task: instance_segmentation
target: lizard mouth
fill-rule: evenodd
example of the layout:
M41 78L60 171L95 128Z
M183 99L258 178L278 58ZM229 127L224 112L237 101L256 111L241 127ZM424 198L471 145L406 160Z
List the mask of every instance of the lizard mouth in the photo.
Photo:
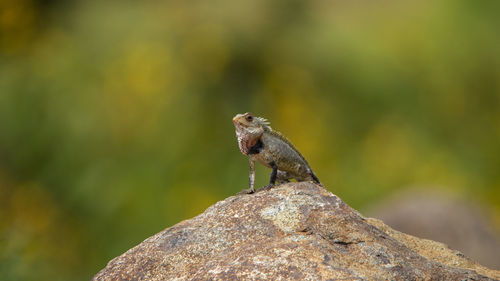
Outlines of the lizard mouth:
M247 128L249 126L245 124L241 122L240 122L239 118L235 118L237 117L233 118L233 122L235 126L239 126Z

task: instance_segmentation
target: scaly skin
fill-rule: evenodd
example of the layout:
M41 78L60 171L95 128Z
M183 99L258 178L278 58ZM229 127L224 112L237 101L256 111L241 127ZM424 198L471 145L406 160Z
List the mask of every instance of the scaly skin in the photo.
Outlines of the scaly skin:
M238 114L233 118L239 147L242 154L249 156L250 169L249 180L250 187L241 193L251 193L255 192L254 186L255 178L254 162L258 162L269 168L273 169L271 174L270 183L261 189L267 189L273 187L276 181L280 183L287 182L291 179L295 179L298 181L312 181L320 183L316 176L305 159L285 137L278 132L272 130L268 125L269 123L263 118L253 116L250 113Z

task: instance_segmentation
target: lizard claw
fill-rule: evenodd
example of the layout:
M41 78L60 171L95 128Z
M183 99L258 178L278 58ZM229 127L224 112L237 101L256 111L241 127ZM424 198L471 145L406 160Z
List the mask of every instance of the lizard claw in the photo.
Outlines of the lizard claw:
M241 191L236 194L239 195L250 194L255 193L255 189L253 188L250 188L242 190Z

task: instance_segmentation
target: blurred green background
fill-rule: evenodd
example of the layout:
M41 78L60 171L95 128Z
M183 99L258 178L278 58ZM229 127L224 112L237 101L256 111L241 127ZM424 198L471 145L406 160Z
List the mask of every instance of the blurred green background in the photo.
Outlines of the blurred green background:
M205 208L247 187L248 161L238 150L231 118L237 113L250 112L270 119L272 127L286 135L306 157L325 186L358 210L408 185L436 185L485 205L499 224L500 220L500 23L500 1L445 0L441 1L265 1L114 1L0 0L0 280L88 280L111 259L163 229L202 212ZM258 167L256 184L263 185L268 181L269 169Z

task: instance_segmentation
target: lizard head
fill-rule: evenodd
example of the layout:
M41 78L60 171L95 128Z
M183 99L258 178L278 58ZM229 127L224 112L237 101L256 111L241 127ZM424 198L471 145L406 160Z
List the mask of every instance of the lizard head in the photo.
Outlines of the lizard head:
M233 118L233 122L237 130L238 129L242 129L252 131L260 131L262 132L264 128L265 127L269 124L266 119L259 117L255 117L250 113L246 113L242 114L238 114Z
M248 149L257 143L258 139L263 135L265 129L270 128L266 126L269 124L264 118L259 117L255 117L249 113L245 113L243 114L238 114L233 118L233 122L235 127L239 146L242 153L246 155L248 153Z

